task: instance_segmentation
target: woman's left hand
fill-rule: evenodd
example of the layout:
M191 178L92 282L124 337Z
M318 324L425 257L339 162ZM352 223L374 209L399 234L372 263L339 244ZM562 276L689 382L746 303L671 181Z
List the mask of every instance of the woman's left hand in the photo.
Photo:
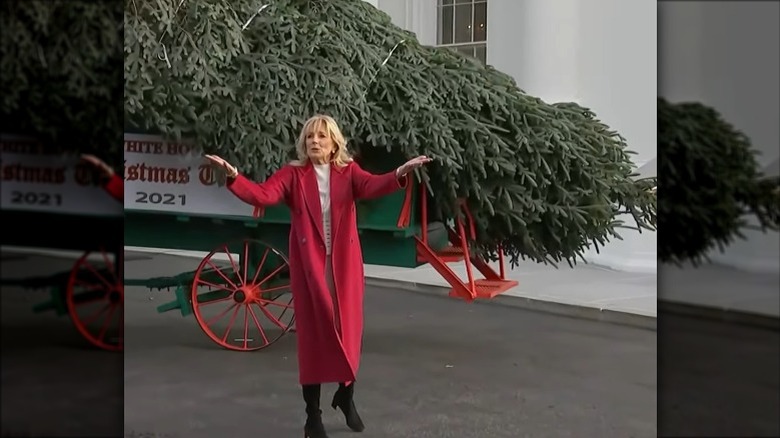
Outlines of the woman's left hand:
M429 157L423 155L414 158L408 161L397 169L396 173L399 178L403 177L410 173L415 169L421 167L426 164L432 161L433 159Z
M90 164L94 167L98 169L106 177L112 177L114 174L114 170L99 158L93 155L87 154L81 154L81 160Z

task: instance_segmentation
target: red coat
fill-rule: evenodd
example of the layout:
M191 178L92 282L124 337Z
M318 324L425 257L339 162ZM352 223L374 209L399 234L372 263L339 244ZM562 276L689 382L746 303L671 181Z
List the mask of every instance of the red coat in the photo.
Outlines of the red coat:
M108 193L112 197L118 201L123 202L124 191L123 182L122 178L115 173L105 185L104 188Z
M295 314L298 349L299 377L301 385L334 382L350 382L356 379L360 361L363 327L364 266L357 228L355 200L381 197L405 187L408 182L407 177L399 181L394 172L374 176L362 169L354 162L342 168L332 165L330 180L332 246L331 259L342 332L341 342L334 321L334 303L326 283L325 271L326 255L317 179L312 165L299 166L287 165L272 175L263 183L254 183L240 175L228 184L229 190L244 202L254 206L269 206L283 202L289 207L291 214L291 229L289 239L290 278Z

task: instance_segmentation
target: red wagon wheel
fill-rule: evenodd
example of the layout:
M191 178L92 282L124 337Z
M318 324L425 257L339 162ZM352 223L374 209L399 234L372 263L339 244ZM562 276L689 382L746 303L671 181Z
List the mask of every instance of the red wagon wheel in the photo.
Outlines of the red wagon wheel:
M264 242L248 239L233 245L226 244L208 254L199 265L192 285L191 298L194 314L200 327L210 339L227 349L238 351L256 351L270 346L290 330L294 320L294 313L289 278L289 263L286 256Z
M79 258L71 271L66 291L66 302L69 314L76 328L85 339L99 348L110 351L123 351L124 286L122 272L123 266L121 254L117 254L113 261L103 249L96 253L88 251ZM94 256L94 260L90 260L90 255Z

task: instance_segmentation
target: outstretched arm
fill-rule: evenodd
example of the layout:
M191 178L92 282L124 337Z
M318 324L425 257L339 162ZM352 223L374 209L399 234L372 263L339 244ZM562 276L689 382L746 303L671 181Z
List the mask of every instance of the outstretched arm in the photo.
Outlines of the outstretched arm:
M400 176L397 170L382 174L376 175L370 173L362 169L357 163L353 162L351 172L352 177L353 193L356 199L373 199L388 195L402 188L405 188L408 183L408 175Z
M99 158L90 154L82 154L81 158L84 162L88 163L101 172L102 176L105 180L103 187L110 196L116 200L122 203L124 202L124 190L122 178L114 172L112 168Z
M256 207L261 207L272 206L284 202L287 198L292 182L292 170L288 165L271 175L266 181L260 183L256 183L239 174L227 180L227 188L237 197L246 203Z
M124 202L124 192L123 181L121 177L114 172L112 175L104 185L103 187L106 192L113 198L122 203Z
M404 188L409 184L409 173L415 169L428 163L433 160L425 156L418 156L408 161L394 171L379 175L374 175L369 173L364 170L356 163L352 162L352 174L353 192L356 199L372 199L387 195L399 189Z

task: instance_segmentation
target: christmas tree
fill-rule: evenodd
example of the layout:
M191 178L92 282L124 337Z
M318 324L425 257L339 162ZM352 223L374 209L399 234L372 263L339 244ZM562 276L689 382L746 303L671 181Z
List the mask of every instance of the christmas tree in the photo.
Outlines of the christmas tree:
M659 227L667 231L658 243L658 257L660 261L678 264L684 261L690 261L696 264L706 258L706 253L716 246L721 250L737 237L744 237L740 231L746 224L746 215L754 214L764 230L772 229L777 230L780 223L780 177L764 177L758 169L756 154L748 137L724 120L716 110L696 102L672 104L660 97L658 103L658 129L659 173L664 175L664 186L659 207Z
M136 129L176 138L193 137L206 152L220 155L254 178L262 179L290 160L293 142L305 119L316 113L329 113L340 122L361 165L376 172L423 153L436 159L420 177L432 192L432 207L442 218L456 215L456 199L465 198L477 224L477 247L490 254L501 244L513 264L523 257L540 262L575 261L590 246L600 246L618 235L624 213L633 223L633 229L655 229L655 179L637 180L625 139L597 119L591 111L572 103L550 104L523 92L509 76L449 50L420 45L413 34L394 26L387 15L362 0L279 0L265 5L248 0L166 3L132 0L125 7L125 43L126 117Z
M124 3L118 1L38 0L4 1L0 7L0 27L2 34L0 41L0 87L2 91L2 132L6 134L28 135L37 139L50 151L67 151L96 154L108 162L119 164L122 156L123 113L120 108L123 97L121 64L123 56L122 47L123 29L119 26Z

